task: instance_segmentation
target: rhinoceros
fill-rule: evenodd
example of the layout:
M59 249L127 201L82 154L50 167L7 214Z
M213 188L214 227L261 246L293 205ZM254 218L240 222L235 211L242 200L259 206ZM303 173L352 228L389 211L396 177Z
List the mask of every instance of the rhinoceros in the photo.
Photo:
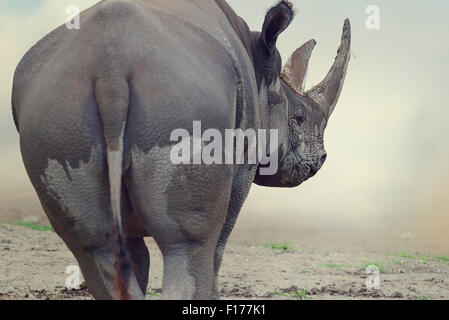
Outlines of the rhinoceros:
M289 26L295 14L292 3L282 0L268 10L260 32L253 32L224 0L105 0L80 13L80 29L70 29L63 25L50 33L30 49L22 59L15 72L12 96L13 117L20 136L21 153L26 170L52 226L75 256L90 291L96 299L143 299L147 289L150 259L144 237L154 238L163 255L163 299L203 299L218 298L217 279L226 243L253 183L270 187L295 187L315 175L326 159L323 134L341 92L350 56L350 22L345 20L341 45L334 63L324 80L306 93L304 86L308 63L315 41L309 41L294 52L283 68L280 54L276 47L278 36ZM264 163L219 164L175 164L169 160L174 144L169 138L174 129L185 128L191 132L192 121L201 121L202 126L223 132L228 129L277 130L278 144L269 150L275 150L279 169L272 175L261 174Z

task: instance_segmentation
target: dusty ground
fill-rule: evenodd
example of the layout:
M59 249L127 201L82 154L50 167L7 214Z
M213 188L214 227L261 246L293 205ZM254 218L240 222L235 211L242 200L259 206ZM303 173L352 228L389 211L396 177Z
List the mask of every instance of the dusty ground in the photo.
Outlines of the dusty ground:
M221 294L224 299L440 299L449 299L449 243L444 241L431 241L422 235L397 228L376 227L372 228L353 226L343 219L334 223L325 218L286 214L269 216L246 210L239 221L226 252L220 279ZM11 225L13 221L33 221L38 224L48 224L32 194L27 191L23 195L23 203L1 199L0 232L0 299L92 299L87 290L69 291L64 287L67 276L66 267L77 264L75 259L55 233L50 231L36 231L26 227ZM148 239L151 256L150 282L148 299L157 299L160 292L162 277L162 265L161 256L154 242ZM380 290L367 290L365 284L367 276L365 269L369 264L380 267ZM287 243L287 249L275 249L280 243Z

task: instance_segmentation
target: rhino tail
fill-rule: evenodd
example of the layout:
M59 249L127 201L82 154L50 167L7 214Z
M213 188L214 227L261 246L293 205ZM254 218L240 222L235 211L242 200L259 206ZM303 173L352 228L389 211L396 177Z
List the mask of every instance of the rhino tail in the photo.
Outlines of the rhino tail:
M112 210L113 226L111 244L115 256L114 267L114 299L121 300L127 300L131 299L129 292L129 284L132 266L130 255L127 249L126 242L126 236L123 229L122 222L122 198L122 185L124 150L124 140L126 124L129 106L129 85L127 80L110 81L97 82L95 88L96 99L98 104L100 116L102 122L106 148L111 212Z

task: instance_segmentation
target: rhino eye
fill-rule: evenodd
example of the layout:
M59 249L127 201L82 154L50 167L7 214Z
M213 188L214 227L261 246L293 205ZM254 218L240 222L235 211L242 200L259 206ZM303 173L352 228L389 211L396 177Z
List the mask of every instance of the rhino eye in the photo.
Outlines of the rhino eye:
M305 122L305 118L303 114L299 114L301 115L296 115L294 118L294 120L298 123L296 124L301 125Z

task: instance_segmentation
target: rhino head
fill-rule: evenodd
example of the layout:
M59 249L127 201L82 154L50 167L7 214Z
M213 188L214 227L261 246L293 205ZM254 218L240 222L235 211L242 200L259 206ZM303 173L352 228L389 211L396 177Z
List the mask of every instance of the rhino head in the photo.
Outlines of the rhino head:
M305 93L304 86L309 60L313 49L316 44L315 40L310 40L294 52L283 68L280 54L276 48L276 42L279 35L288 27L294 16L294 11L291 3L287 1L282 1L277 5L271 8L267 13L261 33L253 33L254 45L254 61L257 81L262 97L260 104L265 104L269 115L266 120L269 127L278 129L278 137L279 141L277 150L278 170L274 175L263 175L259 169L254 182L259 185L277 187L294 187L314 176L323 165L327 157L323 140L324 132L329 118L334 110L341 92L347 68L350 58L350 48L351 36L349 19L345 21L341 43L336 59L328 74L322 82Z

